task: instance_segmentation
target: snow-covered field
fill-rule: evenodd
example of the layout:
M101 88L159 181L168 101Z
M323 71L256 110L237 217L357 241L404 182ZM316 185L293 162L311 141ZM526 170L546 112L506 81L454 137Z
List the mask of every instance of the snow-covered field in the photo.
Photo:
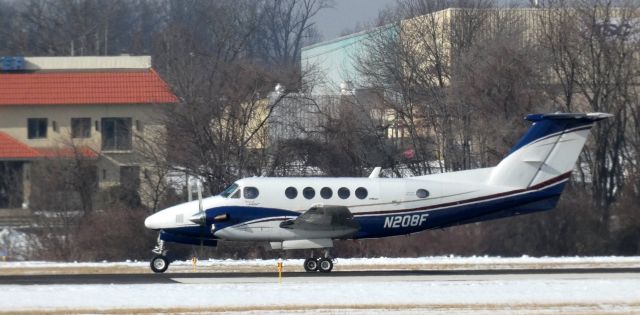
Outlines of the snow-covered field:
M479 311L501 311L509 313L525 313L551 311L590 313L640 312L640 279L562 279L442 281L431 281L427 279L367 279L313 278L313 282L294 281L290 282L286 279L280 283L274 278L266 282L227 282L200 284L79 285L18 286L12 285L0 287L1 292L0 309L5 312L36 311L67 313L74 311L87 312L98 312L107 310L125 312L214 312L226 311L256 313L269 310L276 311L323 313L329 311L340 313L364 313L386 311L400 314L435 310L443 313Z
M15 285L0 285L0 313L35 312L66 314L71 313L198 313L253 314L309 313L316 314L366 314L383 312L397 314L556 314L640 314L640 272L606 273L501 274L416 274L385 276L313 277L285 277L280 282L276 276L257 278L244 277L216 278L207 274L200 278L184 277L184 272L192 271L191 262L177 262L169 268L176 283L164 284ZM398 270L500 269L547 268L640 268L640 257L497 258L493 257L425 257L410 258L339 259L335 270L375 269ZM43 262L1 262L0 269L5 274L18 272L45 270L74 273L80 270L132 270L148 272L148 262L57 263ZM208 260L198 262L198 271L275 270L275 260ZM285 260L285 269L299 268L302 260Z

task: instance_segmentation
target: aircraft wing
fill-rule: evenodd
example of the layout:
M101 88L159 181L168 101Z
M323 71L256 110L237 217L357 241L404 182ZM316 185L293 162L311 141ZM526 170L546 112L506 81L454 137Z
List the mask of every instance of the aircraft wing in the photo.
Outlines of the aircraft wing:
M359 223L354 219L352 214L346 206L314 206L296 218L291 220L285 221L280 224L280 228L294 229L304 231L326 231L328 235L346 235L354 233L360 229ZM340 233L342 231L345 233Z

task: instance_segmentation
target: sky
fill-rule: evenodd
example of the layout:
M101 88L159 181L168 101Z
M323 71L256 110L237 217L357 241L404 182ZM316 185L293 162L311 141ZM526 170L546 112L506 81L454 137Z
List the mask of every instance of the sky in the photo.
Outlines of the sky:
M379 11L389 5L392 6L395 4L396 0L335 0L332 8L322 10L315 16L314 21L323 37L323 41L339 37L341 32L346 29L353 29L358 22L367 22L377 18Z
M397 0L334 0L333 8L321 10L313 19L323 37L322 41L330 40L340 36L341 32L346 29L353 29L358 22L369 22L378 17L378 12L388 6L395 6ZM527 5L529 0L493 0L497 5Z

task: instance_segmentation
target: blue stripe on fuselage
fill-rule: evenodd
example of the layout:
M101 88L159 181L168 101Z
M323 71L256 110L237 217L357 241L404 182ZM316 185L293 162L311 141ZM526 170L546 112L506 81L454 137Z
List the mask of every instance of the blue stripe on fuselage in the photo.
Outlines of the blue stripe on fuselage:
M445 209L438 209L399 214L368 216L356 216L356 220L360 223L361 229L353 238L373 238L409 234L431 229L490 219L490 214L506 213L498 217L506 217L510 211L515 215L547 210L554 207L567 181L552 185L544 189L476 203L450 207ZM424 214L429 214L425 221L421 222Z
M208 222L212 222L214 217L223 214L229 214L229 220L214 223L217 230L255 220L276 217L298 216L300 213L293 211L274 208L253 207L239 206L225 206L207 209L206 212ZM206 234L211 236L213 238L210 232L212 226L208 225L209 226L191 226L168 229L163 229L170 232L181 235L190 235L198 238L206 229Z
M448 206L442 209L432 208L422 210L416 209L407 213L387 213L380 211L375 215L354 215L355 220L359 222L361 228L353 238L373 238L409 234L431 229L527 213L548 210L554 207L566 183L566 179L539 190L521 192L491 199L454 206ZM297 216L301 213L293 211L271 208L233 206L207 209L207 216L213 217L227 212L231 218L227 221L215 223L217 230L259 219L269 220L285 217ZM213 240L209 227L191 226L172 229L166 229L166 231L185 236L201 237L205 231ZM396 218L400 217L399 223L394 225Z

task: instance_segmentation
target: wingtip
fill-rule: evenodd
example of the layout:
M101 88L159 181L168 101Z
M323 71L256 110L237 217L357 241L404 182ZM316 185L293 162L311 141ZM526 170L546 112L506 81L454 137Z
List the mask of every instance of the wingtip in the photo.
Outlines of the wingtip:
M598 120L607 119L612 117L615 115L608 113L598 112L594 112L592 113L587 113L587 117L592 119L594 120Z
M544 120L555 120L580 119L584 120L593 121L597 121L609 118L615 116L608 113L597 112L587 113L573 113L555 112L553 113L545 113L531 114L526 116L525 119L534 122Z

